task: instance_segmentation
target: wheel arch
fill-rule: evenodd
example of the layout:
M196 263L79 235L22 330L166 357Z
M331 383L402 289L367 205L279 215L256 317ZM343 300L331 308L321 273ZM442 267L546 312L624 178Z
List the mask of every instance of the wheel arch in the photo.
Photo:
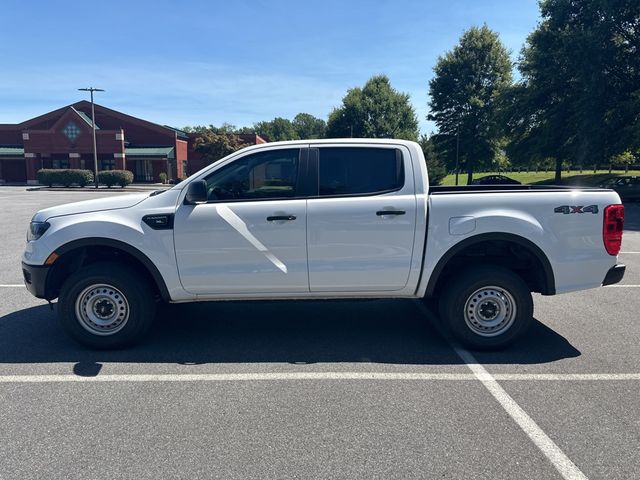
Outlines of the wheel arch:
M518 235L509 233L486 233L472 236L461 241L451 247L440 259L434 268L431 274L426 288L425 297L431 297L436 294L446 271L447 266L451 265L452 261L471 249L483 245L497 244L516 245L523 249L534 259L540 272L540 292L544 295L553 295L556 293L554 272L549 259L539 246L530 240Z
M121 252L128 259L133 259L135 263L128 265L140 270L149 277L162 299L166 301L171 300L168 288L162 275L154 263L139 249L127 243L115 239L100 237L90 237L71 241L62 245L53 251L60 257L53 264L51 270L48 274L45 288L48 298L54 298L61 284L68 275L67 267L78 268L82 265L88 251L99 249L113 253ZM78 255L72 255L76 251Z

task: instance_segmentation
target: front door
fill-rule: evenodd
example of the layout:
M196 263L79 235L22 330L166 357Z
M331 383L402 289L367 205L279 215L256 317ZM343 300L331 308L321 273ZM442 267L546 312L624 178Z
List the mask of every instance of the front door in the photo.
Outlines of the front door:
M134 182L153 182L154 180L152 162L150 159L136 159L134 165Z
M181 205L177 210L174 226L175 248L180 277L183 287L189 292L201 295L231 294L292 293L308 292L306 240L306 200L300 199L301 169L301 148L269 150L244 156L217 169L206 178L209 200L205 205Z
M366 147L353 145L337 147L323 146L312 150L313 164L318 171L318 197L308 199L308 248L310 292L398 291L406 287L410 273L413 251L417 209L412 167L407 149L382 146Z

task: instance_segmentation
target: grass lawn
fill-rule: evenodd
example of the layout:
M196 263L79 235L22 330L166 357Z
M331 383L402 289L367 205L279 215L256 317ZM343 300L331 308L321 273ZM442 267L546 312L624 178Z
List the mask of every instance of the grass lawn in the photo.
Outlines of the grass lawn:
M571 173L563 172L562 177L562 183L566 185L591 186L596 186L600 183L612 177L625 175L624 170L614 170L610 175L608 170L599 170L595 173L591 170L583 170L583 173L572 171ZM505 175L524 184L553 184L555 173L551 171L547 172L490 172L474 174L474 179L489 175L498 174ZM455 175L451 174L444 178L442 185L455 185ZM459 174L459 184L462 185L466 184L466 173ZM630 170L626 175L640 175L640 170Z

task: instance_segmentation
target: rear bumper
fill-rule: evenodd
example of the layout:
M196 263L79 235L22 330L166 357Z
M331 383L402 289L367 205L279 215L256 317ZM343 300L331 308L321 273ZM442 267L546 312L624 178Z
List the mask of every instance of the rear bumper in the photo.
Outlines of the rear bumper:
M606 275L602 284L603 286L615 284L621 281L624 275L626 268L626 266L622 264L617 264L609 269Z
M22 262L22 269L25 286L31 294L38 298L46 299L46 293L45 289L47 276L51 267L46 265L42 266L30 265Z

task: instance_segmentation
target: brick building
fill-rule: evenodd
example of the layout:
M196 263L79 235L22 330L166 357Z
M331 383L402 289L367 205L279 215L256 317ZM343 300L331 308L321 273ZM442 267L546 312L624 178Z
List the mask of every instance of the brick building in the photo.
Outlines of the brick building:
M36 183L36 172L42 168L80 168L93 170L93 148L91 128L91 104L87 101L81 101L17 124L0 124L0 183ZM99 170L126 169L134 172L134 182L158 182L160 173L165 171L169 178L183 178L207 164L193 149L193 138L186 133L171 127L156 124L95 104L97 156ZM263 143L263 139L256 135L246 135L243 141L250 144Z

